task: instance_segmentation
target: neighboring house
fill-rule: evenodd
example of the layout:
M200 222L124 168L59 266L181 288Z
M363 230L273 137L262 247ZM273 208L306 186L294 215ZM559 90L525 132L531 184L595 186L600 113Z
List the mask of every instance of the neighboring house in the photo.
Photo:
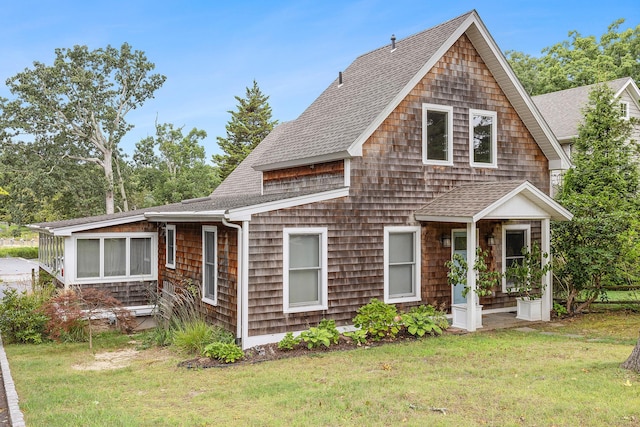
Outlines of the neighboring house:
M571 158L574 139L578 137L578 126L584 122L584 109L589 105L589 94L596 85L589 85L531 97L566 153ZM633 117L640 120L640 90L634 80L630 77L627 77L605 82L614 93L614 98L619 102L621 117L627 120ZM640 124L634 126L631 138L636 141L640 141ZM560 173L553 173L554 182L558 184L557 177Z
M349 328L357 309L375 297L405 308L423 304L469 303L466 328L472 331L482 324L472 291L462 300L459 288L448 285L445 262L461 252L472 265L477 245L489 250L491 267L501 270L521 254L521 248L536 240L548 252L551 220L570 220L571 214L550 198L550 170L568 168L570 161L474 10L450 21L358 57L296 120L279 125L209 197L126 213L34 225L41 233L41 267L66 285L98 286L111 290L127 304L140 306L149 303L138 298L146 287L172 288L195 282L203 288L203 306L211 320L235 332L244 348L280 340L287 331L298 332L316 324L323 318L334 319L339 327ZM481 298L484 312L515 311L515 301L502 283L491 297ZM543 318L548 321L551 308L551 286L544 295ZM469 285L475 288L475 275L468 274Z

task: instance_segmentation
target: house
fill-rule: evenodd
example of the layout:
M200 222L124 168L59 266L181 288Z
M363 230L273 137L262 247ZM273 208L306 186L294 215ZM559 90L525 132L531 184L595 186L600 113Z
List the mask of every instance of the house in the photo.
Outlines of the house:
M278 125L209 197L131 212L34 225L42 237L41 268L55 275L60 284L108 288L127 305L148 310L144 295L148 288L172 288L195 282L202 288L202 306L211 320L234 332L244 348L280 340L286 332L302 331L328 317L342 328L349 328L357 309L374 298L406 308L427 303L469 307L460 326L472 331L481 326L482 313L515 311L515 299L506 292L506 283L496 286L494 295L476 301L473 291L462 299L460 286L448 285L445 263L455 253L464 254L472 266L477 245L489 251L491 267L501 270L521 254L521 248L536 240L548 252L551 220L570 220L571 214L550 198L550 170L569 168L569 158L509 66L475 10L432 28L357 57L296 120ZM549 320L552 290L547 286L543 299L542 319ZM468 274L468 286L475 289L475 274Z
M578 136L578 127L584 121L583 110L589 103L589 94L596 85L587 85L570 89L548 93L532 97L536 106L543 116L567 155L571 158L574 139ZM630 77L627 77L605 82L614 93L614 98L619 102L621 118L628 120L634 118L640 120L640 90L634 80ZM640 124L635 124L630 138L640 142ZM552 180L553 184L559 184L561 172L557 171L552 174Z

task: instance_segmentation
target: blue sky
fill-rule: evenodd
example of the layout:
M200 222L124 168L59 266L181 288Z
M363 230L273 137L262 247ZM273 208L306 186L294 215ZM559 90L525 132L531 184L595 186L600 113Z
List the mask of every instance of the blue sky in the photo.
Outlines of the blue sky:
M236 106L235 95L242 96L255 78L264 93L269 96L274 118L283 121L295 119L357 56L389 43L392 33L400 39L438 24L475 8L502 50L516 50L538 56L543 48L567 39L570 30L599 37L615 19L626 18L622 28L635 27L640 23L640 0L621 0L600 2L579 0L491 1L476 2L461 0L438 1L416 0L230 1L150 1L146 0L78 1L23 0L6 2L0 11L0 96L11 97L3 82L36 61L51 65L55 48L85 45L92 49L129 43L135 49L144 51L167 81L151 100L128 116L128 121L136 126L120 144L131 155L138 140L154 133L154 120L185 127L185 134L193 127L205 130L209 136L204 142L208 157L219 151L215 136L226 136L225 126Z

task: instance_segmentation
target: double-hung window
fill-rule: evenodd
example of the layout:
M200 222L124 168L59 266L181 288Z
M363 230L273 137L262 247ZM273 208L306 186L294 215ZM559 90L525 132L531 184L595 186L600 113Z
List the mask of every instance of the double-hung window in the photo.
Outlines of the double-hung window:
M76 263L76 278L80 281L92 280L100 282L137 279L152 280L156 275L156 241L154 233L113 233L100 235L84 234L75 238Z
M165 266L168 268L175 269L176 245L176 225L166 225L165 243L166 255L165 259L166 261Z
M469 109L469 134L470 162L471 166L478 167L497 167L497 113L493 111L477 110Z
M619 105L620 111L620 116L622 119L629 120L629 102L625 101L621 101Z
M523 248L529 248L530 232L530 225L505 225L503 228L503 240L504 244L503 257L503 273L505 273L508 267L515 265L522 265L524 259ZM503 292L506 292L513 287L513 281L505 275L503 281Z
M428 164L449 165L453 165L453 107L426 103L422 105L423 157L423 163Z
M420 301L421 297L420 291L421 285L420 274L420 227L407 226L405 227L386 227L384 233L384 300L388 303Z
M203 226L202 231L202 238L203 246L202 250L203 262L202 272L203 278L202 282L203 288L202 300L207 303L213 305L217 305L217 227L213 226Z
M327 271L327 228L284 228L283 233L283 309L284 313L324 310L328 308Z

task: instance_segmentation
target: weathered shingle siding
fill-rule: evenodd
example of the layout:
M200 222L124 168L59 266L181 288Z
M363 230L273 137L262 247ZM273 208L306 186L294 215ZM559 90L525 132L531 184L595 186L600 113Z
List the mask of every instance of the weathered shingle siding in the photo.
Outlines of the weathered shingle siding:
M263 194L269 194L310 190L321 191L337 187L344 184L344 161L338 161L334 162L329 162L316 165L296 167L282 170L268 171L263 173Z
M438 194L466 182L478 181L527 179L546 193L549 188L548 162L467 38L463 36L398 106L363 146L363 156L351 161L351 188L349 197L295 208L254 215L250 224L249 336L304 329L314 325L325 316L335 319L338 325L350 324L358 308L373 298L383 298L383 246L385 226L417 225L412 213ZM328 227L328 253L329 309L325 312L283 314L282 257L283 227L320 227ZM450 258L450 248L441 248L438 237L454 228L463 228L463 224L425 223L422 228L422 303L450 303L451 289L447 283L444 262ZM454 167L427 166L422 163L422 102L454 106ZM469 163L468 108L498 111L498 169L470 168ZM486 221L478 225L482 236L491 231L498 237L501 230L497 223ZM483 301L488 308L506 304L506 298ZM492 265L499 267L500 259L492 260Z
M164 237L159 240L159 281L162 285L165 281L171 282L177 288L184 288L191 283L202 290L202 225L212 225L217 227L218 285L218 299L216 307L202 302L201 308L209 320L224 327L235 334L237 321L237 232L218 223L176 223L176 268L172 269L165 266L166 250Z

